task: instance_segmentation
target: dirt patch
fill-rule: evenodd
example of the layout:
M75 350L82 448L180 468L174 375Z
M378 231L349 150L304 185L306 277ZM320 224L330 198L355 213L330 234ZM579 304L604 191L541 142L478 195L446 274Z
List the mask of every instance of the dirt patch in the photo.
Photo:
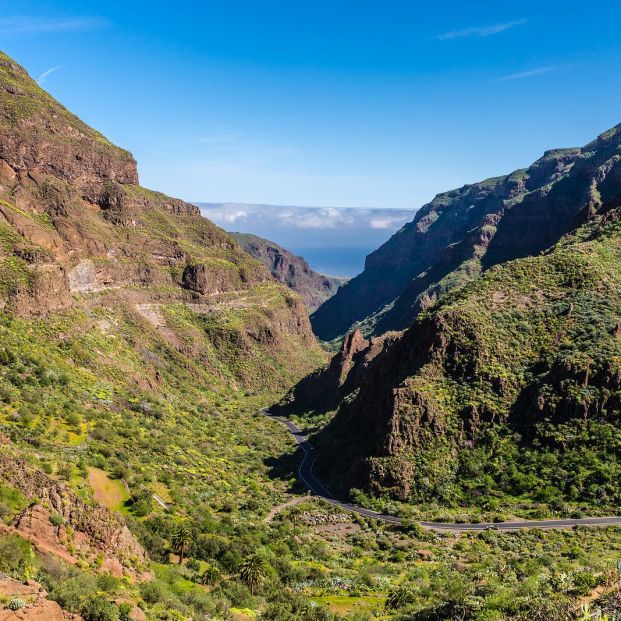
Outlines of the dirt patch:
M129 499L129 495L121 480L112 480L105 471L92 467L88 467L88 481L93 490L95 499L101 504L114 511L119 511L125 501Z
M282 504L274 506L269 512L264 520L265 524L271 522L277 514L286 509L304 502L309 500L309 498L305 496L301 497L296 497Z

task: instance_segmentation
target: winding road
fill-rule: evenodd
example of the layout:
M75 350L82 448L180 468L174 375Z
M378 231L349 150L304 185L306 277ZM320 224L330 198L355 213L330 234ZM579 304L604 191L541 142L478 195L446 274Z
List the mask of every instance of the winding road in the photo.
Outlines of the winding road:
M367 517L381 520L389 523L400 524L402 520L395 516L377 512L337 499L314 473L314 468L316 460L316 451L302 432L294 423L283 417L271 415L268 408L262 408L261 413L269 418L277 421L286 426L303 452L303 458L298 469L299 478L307 485L313 494L342 509ZM512 521L493 523L462 523L420 522L421 526L428 530L445 531L476 531L487 530L510 531L528 528L553 529L561 529L572 528L576 526L608 526L621 525L621 516L607 517Z

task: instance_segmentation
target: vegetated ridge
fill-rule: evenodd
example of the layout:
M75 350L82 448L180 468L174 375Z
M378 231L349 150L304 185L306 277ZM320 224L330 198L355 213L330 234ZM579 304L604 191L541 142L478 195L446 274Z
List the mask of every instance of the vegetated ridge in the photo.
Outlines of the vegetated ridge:
M280 412L338 412L314 440L318 449L318 473L340 492L357 488L410 501L439 500L448 503L492 503L581 502L598 510L619 502L619 438L621 421L621 126L616 126L572 156L573 164L557 181L524 198L499 221L479 264L492 263L482 274L469 276L465 285L441 296L438 302L422 309L404 333L389 333L367 341L359 330L349 335L330 365L302 380L280 406ZM464 214L458 204L455 221ZM482 229L472 235L480 240Z
M330 297L335 294L338 288L349 279L343 277L324 275L313 270L302 256L297 256L275 243L252 234L233 232L231 234L250 255L265 265L274 278L300 295L311 313Z
M548 532L458 534L448 538L424 531L415 522L419 505L399 505L403 522L399 528L343 513L311 498L264 521L270 510L290 499L289 490L302 492L290 468L298 464L290 437L257 411L324 359L310 331L305 307L297 295L278 283L221 230L201 218L190 205L138 187L134 160L76 118L40 89L13 60L0 55L0 284L0 618L4 620L80 621L227 619L277 621L335 621L340 618L475 621L575 620L585 598L607 612L619 612L618 575L614 568L621 542L617 528ZM467 511L487 520L499 498L480 495ZM349 373L364 359L373 364L366 339L356 337ZM581 474L593 471L593 463L581 455ZM372 499L388 508L392 502L385 496ZM443 495L434 514L449 506ZM592 475L590 482L606 491Z
M251 420L253 412L323 360L300 296L275 281L263 265L249 256L229 235L201 216L197 207L139 186L134 157L82 122L36 84L22 67L0 52L0 475L0 513L8 539L0 541L26 558L11 570L22 576L35 561L23 540L41 555L40 563L51 588L61 588L64 579L82 580L80 571L110 572L140 580L149 579L149 557L168 562L179 522L198 512L203 516L241 502L244 487L257 486L251 511L277 493L276 487L264 485L264 455L278 453L278 441ZM122 507L123 517L96 503L87 473L92 467L119 484L129 501ZM93 611L85 584L69 605L72 612ZM154 502L154 493L167 495L169 509ZM5 572L14 558L8 551L0 564ZM242 438L243 419L253 431Z

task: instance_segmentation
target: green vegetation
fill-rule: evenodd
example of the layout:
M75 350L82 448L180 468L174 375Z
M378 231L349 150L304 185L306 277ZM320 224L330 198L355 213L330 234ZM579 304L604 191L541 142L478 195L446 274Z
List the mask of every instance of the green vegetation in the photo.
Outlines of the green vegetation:
M615 513L620 502L621 456L619 438L621 403L621 341L617 328L621 323L621 234L618 218L607 216L595 219L540 256L516 260L490 269L473 282L443 297L438 304L424 312L382 361L385 368L393 369L395 379L380 386L372 373L319 436L320 455L331 455L322 468L338 485L361 459L370 458L367 478L348 478L349 486L375 489L379 496L405 498L415 505L414 517L440 517L441 513L491 519L514 515L533 516ZM376 438L365 432L380 417L399 417L399 426L386 423L391 438ZM429 353L422 348L431 333L438 347ZM401 362L408 347L415 353L410 367ZM385 441L400 446L389 455L381 454Z
M546 531L493 532L445 534L400 530L359 519L329 531L306 525L295 510L279 516L271 526L236 527L213 521L211 527L194 521L189 525L193 533L186 562L180 564L153 564L154 576L142 584L107 574L95 575L44 556L35 556L30 546L17 537L0 537L1 569L20 579L28 575L38 580L65 609L95 618L101 609L113 619L120 617L122 602L142 608L150 619L214 618L231 620L236 610L246 610L263 619L331 621L344 616L351 620L392 619L436 619L444 621L541 620L573 621L579 619L586 601L593 611L600 608L598 598L615 590L619 578L614 564L621 554L621 532L617 528ZM326 511L310 505L307 511Z
M0 53L0 134L5 154L27 159L1 168L0 231L0 451L5 464L19 464L54 488L54 499L0 482L0 572L19 581L34 579L67 611L90 621L126 621L140 609L150 621L220 620L315 621L387 619L417 621L571 621L615 592L621 532L614 528L549 532L433 534L416 524L421 517L505 515L612 509L619 500L618 375L621 368L616 303L621 293L619 236L613 220L589 225L547 255L515 262L482 274L479 247L428 298L445 297L417 325L440 318L451 355L433 357L410 375L389 369L388 399L398 393L402 405L426 406L437 425L431 432L419 424L421 449L367 462L389 476L410 465L409 503L395 502L392 493L351 492L356 500L408 518L400 529L362 519L312 521L337 510L311 499L286 508L267 523L268 512L301 488L294 475L298 456L287 432L260 414L259 409L276 401L288 387L324 360L307 327L300 299L275 282L222 231L200 217L194 207L135 185L134 160L59 105L6 56ZM79 544L97 526L53 509L71 501L106 525L123 519L149 555L145 568L135 559L108 559L101 540L94 559ZM344 403L358 414L356 432L373 441L362 398L365 391L382 391L371 382ZM542 408L524 424L514 406L529 388ZM328 454L335 465L351 459L359 445L352 443ZM11 611L29 606L26 597L0 600ZM420 226L430 228L440 219L435 211ZM43 525L29 519L37 508L46 517ZM528 180L523 170L511 177L511 184ZM51 480L73 487L79 499ZM499 179L480 184L491 192ZM123 515L112 517L98 502ZM445 293L476 278L457 293Z

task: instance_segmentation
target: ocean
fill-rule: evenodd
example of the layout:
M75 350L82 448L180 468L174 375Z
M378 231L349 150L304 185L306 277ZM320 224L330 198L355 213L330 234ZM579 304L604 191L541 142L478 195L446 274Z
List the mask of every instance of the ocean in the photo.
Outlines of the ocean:
M295 254L303 257L315 271L328 275L352 277L363 271L364 265L365 257L374 250L374 247L364 247L317 247L313 248L303 247L289 247L288 249Z

